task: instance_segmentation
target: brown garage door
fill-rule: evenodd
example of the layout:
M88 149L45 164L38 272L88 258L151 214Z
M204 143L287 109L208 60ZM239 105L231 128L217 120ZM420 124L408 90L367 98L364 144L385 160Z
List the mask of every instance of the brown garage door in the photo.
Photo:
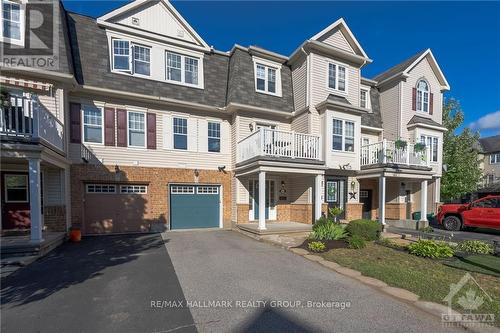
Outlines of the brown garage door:
M86 184L85 189L85 195L84 226L82 232L86 234L127 233L144 232L149 232L151 224L148 194L146 185L100 184Z

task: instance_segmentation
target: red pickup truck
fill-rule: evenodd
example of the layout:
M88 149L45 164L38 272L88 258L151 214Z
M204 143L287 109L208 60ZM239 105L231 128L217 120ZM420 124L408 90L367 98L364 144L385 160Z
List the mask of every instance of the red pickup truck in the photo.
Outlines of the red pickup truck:
M439 223L447 230L458 231L465 227L471 227L496 228L500 229L500 196L488 196L477 200L469 204L444 204L439 208L437 218Z

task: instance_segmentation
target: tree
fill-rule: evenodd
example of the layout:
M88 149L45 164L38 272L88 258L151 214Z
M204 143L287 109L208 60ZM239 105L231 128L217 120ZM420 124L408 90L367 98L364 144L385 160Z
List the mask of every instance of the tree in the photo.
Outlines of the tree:
M480 181L482 176L482 172L480 168L480 161L476 147L478 143L479 136L479 132L472 132L469 128L465 128L460 134L456 134L457 128L461 126L464 121L464 114L458 101L452 98L446 100L443 106L443 125L449 130L444 133L443 148L443 163L446 167L441 180L441 195L442 199L455 199L460 197L465 194L476 190Z

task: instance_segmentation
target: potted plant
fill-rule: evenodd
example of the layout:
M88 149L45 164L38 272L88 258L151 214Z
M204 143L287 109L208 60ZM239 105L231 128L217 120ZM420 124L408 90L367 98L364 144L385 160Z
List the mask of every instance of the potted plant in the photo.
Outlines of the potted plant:
M330 208L329 211L330 215L333 216L335 224L336 222L337 224L337 217L342 214L343 211L342 208L338 207L332 207L334 208Z
M69 232L70 240L73 242L80 242L81 240L81 231L80 227L79 227L74 226L70 227L70 234Z
M401 139L397 139L395 142L395 145L396 149L404 149L402 150L406 149L407 146L407 142L406 141Z
M0 107L10 107L11 105L8 91L6 89L2 88L0 88Z
M426 147L427 146L423 143L419 143L421 142L414 144L414 152L416 153L420 153L425 151Z

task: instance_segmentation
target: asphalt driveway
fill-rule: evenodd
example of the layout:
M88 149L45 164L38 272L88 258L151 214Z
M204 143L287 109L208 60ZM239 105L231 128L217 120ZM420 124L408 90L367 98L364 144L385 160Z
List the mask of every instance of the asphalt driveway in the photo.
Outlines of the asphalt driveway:
M157 235L108 236L85 238L80 244L66 243L51 254L1 280L1 332L164 332L174 330L178 332L196 332L192 317L188 308L173 308L168 311L159 311L150 305L152 300L158 298L167 298L184 299L183 293L161 236Z

